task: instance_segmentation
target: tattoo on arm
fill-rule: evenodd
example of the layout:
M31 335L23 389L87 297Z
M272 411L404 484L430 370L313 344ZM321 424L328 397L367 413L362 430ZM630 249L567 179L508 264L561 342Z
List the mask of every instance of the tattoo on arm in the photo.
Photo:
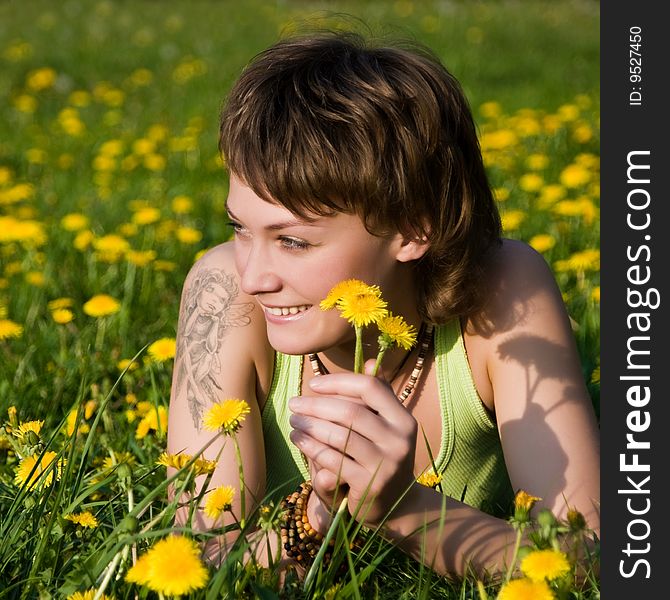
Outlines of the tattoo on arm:
M179 329L177 353L175 365L176 377L176 394L184 388L195 428L200 431L205 405L220 400L221 389L216 378L221 372L219 353L225 336L231 327L243 327L250 324L251 320L249 316L254 307L253 303L234 303L240 291L233 275L219 269L201 268L195 275L182 304L179 319Z

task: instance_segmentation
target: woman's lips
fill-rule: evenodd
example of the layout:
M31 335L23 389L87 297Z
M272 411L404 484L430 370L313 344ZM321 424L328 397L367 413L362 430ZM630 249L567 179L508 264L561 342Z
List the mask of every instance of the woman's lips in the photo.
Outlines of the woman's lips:
M297 305L293 306L272 307L263 306L266 319L271 322L278 323L293 321L302 318L305 313L311 309L313 305Z

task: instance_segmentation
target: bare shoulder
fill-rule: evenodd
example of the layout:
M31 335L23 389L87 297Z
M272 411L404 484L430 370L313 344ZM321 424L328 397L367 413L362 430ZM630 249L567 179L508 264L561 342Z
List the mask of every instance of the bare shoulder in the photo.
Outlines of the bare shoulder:
M177 346L175 392L183 389L188 391L192 414L200 415L208 403L218 400L223 390L229 389L229 396L238 388L245 391L246 396L263 392L268 385L272 367L271 350L267 341L264 318L255 299L242 291L235 265L232 243L223 243L209 250L190 269L183 287L179 319Z
M568 506L576 506L595 528L598 522L599 476L598 426L583 376L579 354L567 311L551 269L542 256L522 242L505 241L496 256L487 287L490 294L486 307L479 320L468 323L472 336L471 344L478 348L477 356L485 362L495 412L509 474L515 489L530 490L558 515L565 515Z
M520 241L505 239L501 245L492 260L486 279L482 284L487 291L486 301L481 312L469 319L467 329L469 335L490 339L516 330L534 326L533 321L539 316L545 319L551 315L560 322L560 327L569 326L569 320L554 275L544 258L530 246Z

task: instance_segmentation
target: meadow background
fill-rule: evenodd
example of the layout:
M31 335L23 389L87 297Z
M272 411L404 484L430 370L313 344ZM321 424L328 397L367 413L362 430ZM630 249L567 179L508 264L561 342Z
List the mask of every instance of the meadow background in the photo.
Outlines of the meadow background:
M217 150L218 116L225 93L246 62L257 52L305 22L314 25L353 22L346 14L362 19L376 33L415 38L433 48L462 83L475 114L486 164L502 212L506 236L531 242L553 267L571 317L587 384L599 412L599 4L593 1L383 2L248 1L132 2L69 0L57 3L38 1L0 3L0 423L0 566L0 598L58 598L91 589L107 577L106 594L131 598L139 588L123 581L131 543L142 548L169 530L171 510L165 499L165 469L155 463L165 446L165 429L180 292L186 273L201 252L231 237L225 219L226 173ZM476 597L473 582L454 586L405 563L392 577L370 577L366 584L396 597ZM261 595L250 576L223 568L201 597Z

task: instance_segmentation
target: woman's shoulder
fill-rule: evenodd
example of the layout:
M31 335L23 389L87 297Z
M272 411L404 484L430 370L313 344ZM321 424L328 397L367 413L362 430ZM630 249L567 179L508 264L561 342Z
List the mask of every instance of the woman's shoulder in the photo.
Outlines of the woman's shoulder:
M208 250L193 264L186 278L182 293L182 307L199 304L199 308L192 309L197 313L212 316L216 314L217 319L225 328L221 348L221 352L229 352L224 349L234 345L238 360L250 359L257 373L259 392L264 392L272 375L273 359L273 351L268 342L264 317L255 298L244 292L235 265L234 246L232 242L224 242Z
M516 240L504 239L492 257L482 285L486 292L486 297L481 310L468 320L470 327L479 334L488 337L507 332L530 323L534 314L550 307L560 313L564 311L561 295L550 267L543 256L526 243Z

